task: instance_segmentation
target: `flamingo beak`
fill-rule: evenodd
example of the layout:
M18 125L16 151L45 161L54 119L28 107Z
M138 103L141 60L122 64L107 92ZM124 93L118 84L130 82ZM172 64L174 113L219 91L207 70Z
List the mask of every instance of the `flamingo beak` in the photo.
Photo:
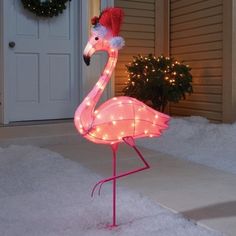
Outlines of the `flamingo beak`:
M90 56L86 55L83 55L83 58L86 65L89 66L90 64Z
M90 64L90 60L91 56L95 53L95 49L92 43L88 42L84 50L83 54L83 58L86 65L89 66Z

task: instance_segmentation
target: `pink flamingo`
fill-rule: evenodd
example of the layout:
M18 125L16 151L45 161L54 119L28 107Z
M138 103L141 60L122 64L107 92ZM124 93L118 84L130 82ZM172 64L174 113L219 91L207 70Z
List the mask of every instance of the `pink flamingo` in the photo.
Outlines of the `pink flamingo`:
M149 165L135 145L134 139L144 137L149 137L160 136L163 130L168 127L169 116L156 111L137 100L133 98L125 96L115 97L107 101L95 110L96 105L110 79L118 58L118 50L124 46L124 41L122 37L117 36L119 32L123 16L123 11L119 8L108 8L101 13L100 17L94 17L92 20L93 27L91 31L91 36L84 50L84 61L88 66L90 62L90 58L95 52L100 50L107 51L109 58L101 75L97 83L76 110L74 119L75 125L79 132L87 139L95 143L102 144L106 144L111 146L113 153L113 175L96 183L92 191L92 197L96 188L99 187L99 195L102 185L106 182L113 181L113 220L112 227L117 226L116 221L116 179L135 173L150 168ZM116 175L116 156L118 145L122 142L124 142L135 150L141 160L144 164L144 167Z

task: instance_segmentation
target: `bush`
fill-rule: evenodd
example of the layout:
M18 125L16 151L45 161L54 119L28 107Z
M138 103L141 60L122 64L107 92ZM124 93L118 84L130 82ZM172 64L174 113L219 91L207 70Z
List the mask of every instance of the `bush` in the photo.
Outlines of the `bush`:
M128 82L126 86L123 91L126 96L130 96L138 99L142 101L153 108L159 111L163 112L168 102L179 102L180 99L185 99L185 93L191 94L193 91L191 83L192 81L192 76L190 72L191 68L184 64L180 63L172 58L161 56L157 58L151 54L146 57L139 55L133 57L133 62L129 63L129 65L126 65L129 77Z

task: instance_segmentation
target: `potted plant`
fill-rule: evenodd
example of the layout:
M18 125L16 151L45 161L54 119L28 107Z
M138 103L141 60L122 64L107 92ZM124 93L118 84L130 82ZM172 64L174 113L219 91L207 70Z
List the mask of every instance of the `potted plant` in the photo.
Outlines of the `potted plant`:
M142 101L153 108L159 111L163 112L168 102L177 102L181 99L185 99L185 93L191 94L193 90L191 82L192 82L192 76L190 72L191 68L187 65L184 64L177 61L172 58L162 56L156 57L150 54L144 57L140 55L133 57L133 61L126 66L129 77L128 81L123 91L126 96L130 96L138 99Z

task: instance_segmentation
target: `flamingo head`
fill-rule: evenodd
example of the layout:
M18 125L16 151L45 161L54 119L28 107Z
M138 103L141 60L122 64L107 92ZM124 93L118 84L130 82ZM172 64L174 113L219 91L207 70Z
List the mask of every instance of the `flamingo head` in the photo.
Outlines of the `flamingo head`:
M91 21L94 26L93 26L91 30L91 34L87 44L84 50L83 57L86 64L87 65L89 65L91 56L97 51L107 51L108 53L109 54L113 52L117 51L123 47L125 43L123 38L119 36L118 35L123 17L123 13L122 9L118 8L107 8L101 13L100 17L94 17Z

